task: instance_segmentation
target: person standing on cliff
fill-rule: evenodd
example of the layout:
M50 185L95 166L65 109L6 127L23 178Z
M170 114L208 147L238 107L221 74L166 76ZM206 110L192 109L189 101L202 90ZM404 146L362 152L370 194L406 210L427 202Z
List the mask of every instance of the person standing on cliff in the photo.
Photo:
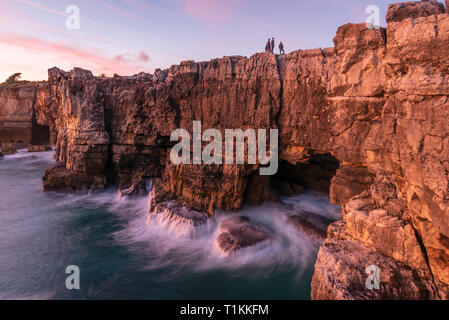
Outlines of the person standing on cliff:
M271 40L271 53L274 53L275 43L274 36Z
M283 42L282 44L282 40L279 45L279 47L280 55L285 54Z
M267 53L271 53L271 43L269 37L265 48L265 52Z

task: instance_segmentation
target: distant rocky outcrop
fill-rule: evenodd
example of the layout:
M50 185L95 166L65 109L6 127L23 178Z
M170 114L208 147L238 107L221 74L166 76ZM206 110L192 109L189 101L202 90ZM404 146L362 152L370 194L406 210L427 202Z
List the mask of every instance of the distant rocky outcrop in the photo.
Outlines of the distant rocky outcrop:
M449 15L434 0L391 5L387 17L387 28L372 29L365 24L346 24L338 29L333 48L294 51L281 57L261 52L249 58L237 56L196 63L188 60L167 70L158 70L152 75L141 74L134 77L99 78L80 68L67 73L57 68L49 69L49 81L30 88L0 89L0 116L0 123L8 123L8 129L0 132L5 137L18 110L26 116L16 120L21 123L34 123L49 128L59 163L45 172L44 183L45 190L101 190L108 185L118 185L121 190L148 193L145 181L151 178L155 183L153 198L156 205L169 202L171 213L184 219L180 208L213 215L216 210L237 210L248 201L252 204L274 200L284 191L290 195L300 191L298 185L330 189L331 200L342 207L342 220L329 225L326 239L319 252L312 284L312 299L448 298L449 286L449 87ZM287 168L295 174L264 178L258 176L259 165L174 165L169 159L171 131L181 127L192 133L193 120L200 120L204 129L279 129L281 168ZM246 232L236 233L227 227L220 242L222 248L235 248L234 244L246 241ZM379 266L381 282L380 291L366 288L366 268L372 265ZM292 220L306 228L314 223L303 216ZM242 241L226 234L242 235ZM22 133L14 131L9 136L16 137Z

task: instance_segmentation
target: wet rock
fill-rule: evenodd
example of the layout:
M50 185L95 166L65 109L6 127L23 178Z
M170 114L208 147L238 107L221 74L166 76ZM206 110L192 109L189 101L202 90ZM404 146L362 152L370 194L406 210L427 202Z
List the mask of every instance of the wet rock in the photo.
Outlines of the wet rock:
M53 149L49 146L45 145L32 145L34 146L29 146L27 150L29 152L43 152L52 150Z
M149 204L148 214L150 219L156 218L160 221L166 221L178 223L195 227L203 225L207 223L211 217L208 213L199 211L192 210L188 208L183 205L178 204L175 200L163 201L158 201L160 184L156 183L152 189L148 196Z
M227 254L234 252L240 249L250 247L269 239L270 239L269 233L259 226L250 222L249 218L244 216L237 216L222 221L219 227L219 234L216 240L216 243L221 250Z
M183 224L191 225L195 227L206 224L212 216L204 212L200 212L193 210L191 210L183 206L178 205L175 200L159 203L154 206L150 207L150 213L149 211L150 218L158 215L162 215L164 220L165 219L173 222L177 222Z
M437 15L445 12L445 8L443 4L435 0L425 0L423 1L406 2L400 3L390 4L388 10L387 14L386 19L388 23L393 22L399 22L405 19L410 18L416 19L416 18L429 16L432 15Z
M106 183L106 177L102 175L94 176L96 175L80 174L74 173L68 170L64 165L58 163L47 169L43 178L43 186L44 190L48 191L52 191L63 190L72 192L77 191L86 191L88 190L99 191L103 190Z
M121 184L119 187L119 193L121 197L136 196L143 196L148 195L152 188L152 184L150 180L146 179L136 179L134 180L136 181L132 182L131 186L125 184Z
M5 155L11 155L17 153L17 146L15 144L9 143L5 143L1 144L1 150L4 156Z
M288 218L288 222L301 232L304 233L317 240L325 240L327 233L327 227L334 221L315 213L305 211L301 211L293 215Z

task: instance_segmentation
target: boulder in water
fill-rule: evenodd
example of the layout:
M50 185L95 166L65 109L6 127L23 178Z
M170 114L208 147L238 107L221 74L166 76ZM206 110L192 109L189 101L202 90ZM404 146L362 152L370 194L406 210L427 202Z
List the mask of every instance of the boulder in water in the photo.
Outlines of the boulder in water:
M250 222L249 218L244 216L236 216L222 221L219 227L219 234L216 240L216 243L223 252L227 254L237 251L239 249L249 247L270 239L270 236L267 231L255 224Z

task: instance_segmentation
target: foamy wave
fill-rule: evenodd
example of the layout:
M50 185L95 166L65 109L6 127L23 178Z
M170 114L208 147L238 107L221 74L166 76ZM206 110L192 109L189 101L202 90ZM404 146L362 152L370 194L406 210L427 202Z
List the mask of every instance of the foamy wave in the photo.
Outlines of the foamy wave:
M125 228L114 234L116 241L146 255L149 259L145 269L151 269L170 268L173 277L189 271L196 272L211 270L233 270L241 268L251 268L255 275L262 273L267 274L275 270L290 269L296 269L299 274L313 263L320 243L294 229L287 220L289 216L299 209L311 211L332 219L338 219L340 211L339 207L330 205L327 198L321 194L309 193L298 197L285 199L283 203L269 203L255 208L245 208L237 213L218 212L206 226L201 226L192 231L193 226L171 219L163 215L159 215L155 218L148 220L147 214L148 206L146 199L126 199L128 205L112 210L118 215L123 215L130 219ZM237 215L248 216L250 220L268 230L272 238L254 246L240 249L236 253L229 256L221 254L215 243L219 230L218 226L222 220Z

